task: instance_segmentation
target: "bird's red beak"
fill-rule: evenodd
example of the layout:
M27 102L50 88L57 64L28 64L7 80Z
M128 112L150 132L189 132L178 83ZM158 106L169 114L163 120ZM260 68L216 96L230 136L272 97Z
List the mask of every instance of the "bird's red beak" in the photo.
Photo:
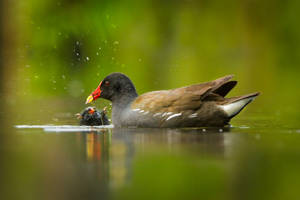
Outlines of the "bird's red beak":
M94 91L95 92L92 92L90 96L89 95L86 101L86 104L90 103L100 97L101 93L101 89L100 89L102 82L102 80L99 85Z

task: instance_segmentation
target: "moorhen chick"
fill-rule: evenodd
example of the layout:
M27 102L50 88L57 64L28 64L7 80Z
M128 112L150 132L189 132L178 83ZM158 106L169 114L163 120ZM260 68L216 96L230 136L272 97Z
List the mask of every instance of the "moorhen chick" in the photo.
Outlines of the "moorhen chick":
M134 85L130 79L125 75L121 73L112 73L103 79L93 93L87 98L86 103L89 103L99 98L103 98L112 102L112 121L115 127L212 127L222 127L229 124L230 119L236 115L259 94L258 92L236 97L224 98L228 93L238 82L229 80L234 76L230 75L212 81L169 90L165 90L149 92L138 96Z
M95 107L88 107L84 109L84 111L80 114L81 113L76 114L77 118L80 119L80 125L96 126L101 125L108 125L110 124L107 116L106 115L106 108L104 108L102 112L98 111Z

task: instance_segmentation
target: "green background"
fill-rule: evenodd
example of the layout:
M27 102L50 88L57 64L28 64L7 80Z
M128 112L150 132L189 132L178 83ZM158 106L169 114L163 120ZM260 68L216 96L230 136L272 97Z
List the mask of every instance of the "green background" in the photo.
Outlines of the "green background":
M300 1L294 0L229 0L225 1L191 0L114 0L42 0L13 1L5 0L1 2L1 109L2 131L0 153L1 159L0 181L5 199L98 199L102 198L127 199L297 199L300 182L299 170L300 142L299 134L300 104L299 80L300 70ZM112 130L101 133L46 134L42 131L17 131L13 126L17 124L78 124L74 114L85 108L86 97L94 90L105 76L113 72L123 72L131 78L140 94L148 91L174 88L215 79L228 74L234 74L239 83L228 96L235 96L258 91L262 94L231 122L235 128L225 133L214 131L206 133L189 130L139 130L134 133ZM96 105L99 109L110 105L106 100L97 100ZM90 153L96 146L102 157L97 160Z

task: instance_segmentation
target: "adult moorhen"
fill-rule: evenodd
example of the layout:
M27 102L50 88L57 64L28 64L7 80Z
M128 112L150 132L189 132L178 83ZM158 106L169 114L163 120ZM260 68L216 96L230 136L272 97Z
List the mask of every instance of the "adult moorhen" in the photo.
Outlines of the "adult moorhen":
M104 108L101 112L95 109L97 108L93 107L88 107L84 109L84 111L80 114L81 113L76 114L77 118L80 119L80 125L98 126L99 125L108 125L110 124L108 119L106 115L106 108Z
M103 98L112 101L112 121L115 127L206 127L213 126L222 127L228 124L231 118L236 115L259 94L258 92L237 97L225 98L228 93L238 82L229 80L234 76L230 75L205 83L192 85L175 89L149 92L142 95L138 96L134 85L130 79L125 75L121 73L112 73L106 77L100 83L96 90L87 98L86 103L89 103L98 98Z

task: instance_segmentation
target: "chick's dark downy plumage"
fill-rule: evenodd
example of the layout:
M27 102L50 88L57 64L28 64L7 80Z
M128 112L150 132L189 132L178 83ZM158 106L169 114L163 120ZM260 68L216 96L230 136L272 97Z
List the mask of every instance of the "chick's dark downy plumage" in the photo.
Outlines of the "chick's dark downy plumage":
M77 115L80 120L80 125L98 126L99 125L108 125L110 124L107 116L106 115L106 109L102 110L104 111L99 111L94 107L87 107L81 114L77 114Z

